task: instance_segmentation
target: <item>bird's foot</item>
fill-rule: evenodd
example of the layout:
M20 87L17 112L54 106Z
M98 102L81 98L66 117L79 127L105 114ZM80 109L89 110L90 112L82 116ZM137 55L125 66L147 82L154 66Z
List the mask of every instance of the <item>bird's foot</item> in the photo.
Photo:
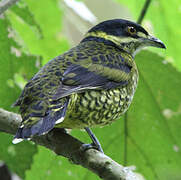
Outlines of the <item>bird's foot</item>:
M89 144L82 144L81 149L83 151L85 151L89 149L95 149L103 153L104 153L102 148L100 144L96 144L93 143Z
M90 128L86 127L84 129L86 130L92 141L92 143L90 144L83 144L83 149L85 150L93 148L96 149L101 152L104 153L100 143L99 141L93 133Z

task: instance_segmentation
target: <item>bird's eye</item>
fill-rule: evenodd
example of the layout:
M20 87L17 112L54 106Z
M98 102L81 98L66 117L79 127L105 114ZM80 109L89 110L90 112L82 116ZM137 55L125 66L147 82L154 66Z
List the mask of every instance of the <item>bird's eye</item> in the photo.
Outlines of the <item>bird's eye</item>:
M131 26L128 26L127 29L128 33L132 35L135 35L137 32L135 28Z

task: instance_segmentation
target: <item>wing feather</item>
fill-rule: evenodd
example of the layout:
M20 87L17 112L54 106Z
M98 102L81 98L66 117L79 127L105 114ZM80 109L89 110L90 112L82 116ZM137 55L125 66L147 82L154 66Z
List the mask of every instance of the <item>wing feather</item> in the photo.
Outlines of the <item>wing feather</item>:
M125 63L120 63L119 66L112 64L102 65L93 63L88 61L90 63L86 63L85 59L83 64L73 64L67 68L67 69L64 73L62 79L62 83L60 87L58 88L56 93L53 97L53 99L57 99L60 98L67 96L73 93L79 93L87 89L105 89L105 90L123 86L127 84L130 77L131 66Z

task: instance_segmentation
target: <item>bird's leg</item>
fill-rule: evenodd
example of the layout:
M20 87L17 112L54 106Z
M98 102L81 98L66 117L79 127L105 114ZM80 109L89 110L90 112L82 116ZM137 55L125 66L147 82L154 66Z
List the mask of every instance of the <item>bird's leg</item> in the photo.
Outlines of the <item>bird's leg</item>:
M82 145L83 150L90 149L91 148L95 148L101 152L104 153L100 143L96 137L93 133L90 128L86 127L87 128L83 128L86 130L92 141L92 143L90 144L83 144L83 147Z

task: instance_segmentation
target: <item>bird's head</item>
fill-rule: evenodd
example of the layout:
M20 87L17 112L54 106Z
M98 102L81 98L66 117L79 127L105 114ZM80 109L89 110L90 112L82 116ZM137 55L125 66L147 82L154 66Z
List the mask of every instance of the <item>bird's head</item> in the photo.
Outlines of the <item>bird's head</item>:
M112 19L114 20L109 20L102 22L90 29L86 35L86 37L92 37L102 39L108 41L110 41L116 45L116 46L133 55L140 49L147 46L152 46L162 48L166 48L163 42L160 40L154 37L149 35L148 33L143 27L136 23L127 20L119 19Z

